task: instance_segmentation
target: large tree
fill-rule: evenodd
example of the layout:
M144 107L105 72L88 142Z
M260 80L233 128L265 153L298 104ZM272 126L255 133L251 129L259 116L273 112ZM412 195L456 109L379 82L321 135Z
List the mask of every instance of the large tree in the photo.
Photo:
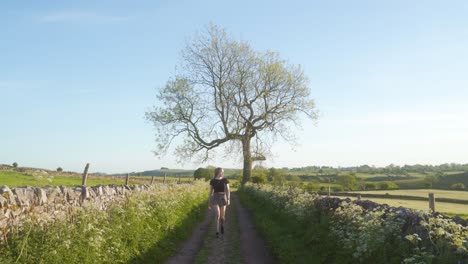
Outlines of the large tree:
M294 140L293 128L300 124L299 113L313 120L317 118L314 103L310 96L307 78L300 66L290 64L274 52L258 52L253 50L247 42L236 40L226 34L225 30L211 24L203 33L197 35L187 42L187 46L183 50L180 71L175 77L169 80L164 88L159 91L156 104L152 110L146 113L147 119L153 123L156 129L157 155L164 154L175 138L180 136L184 138L176 148L176 154L180 157L188 158L201 154L202 160L207 160L214 149L225 145L231 154L236 149L243 155L243 184L250 179L253 161L265 159L266 143L279 136L290 142Z

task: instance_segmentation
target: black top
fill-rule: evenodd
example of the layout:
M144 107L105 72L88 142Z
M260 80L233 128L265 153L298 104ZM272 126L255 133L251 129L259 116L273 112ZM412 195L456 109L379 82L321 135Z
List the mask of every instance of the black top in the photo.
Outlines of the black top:
M225 192L225 184L228 184L229 182L227 178L217 179L213 178L215 179L211 179L210 184L212 186L213 186L215 194L217 192Z

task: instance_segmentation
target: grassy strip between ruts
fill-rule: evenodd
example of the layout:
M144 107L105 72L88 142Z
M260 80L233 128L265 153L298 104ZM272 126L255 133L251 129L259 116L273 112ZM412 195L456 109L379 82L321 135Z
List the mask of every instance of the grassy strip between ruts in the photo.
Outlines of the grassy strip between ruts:
M272 251L282 263L465 263L468 259L468 228L456 224L450 220L432 216L427 214L416 214L409 211L387 212L380 210L365 211L361 206L346 202L340 203L338 207L334 207L334 198L319 198L315 195L295 189L276 188L261 186L247 185L239 190L243 203L253 211L254 220L258 230L264 235Z
M121 204L117 204L106 211L101 211L94 208L85 208L82 213L70 216L65 220L41 226L36 223L37 219L27 219L22 227L8 235L8 239L0 242L0 263L160 263L174 252L179 242L185 239L191 232L194 225L203 217L206 206L206 185L199 183L191 184L157 185L153 191L145 193L137 193L130 196Z
M235 209L232 202L226 213L226 233L223 238L215 238L214 234L216 230L215 221L211 222L205 239L202 247L196 257L195 262L197 264L203 264L208 263L209 254L213 253L213 249L215 254L219 254L220 250L224 250L225 258L224 263L231 264L245 263L242 258L240 246L240 229L236 207ZM217 245L217 239L223 239L227 242L222 249ZM236 198L231 194L231 200Z

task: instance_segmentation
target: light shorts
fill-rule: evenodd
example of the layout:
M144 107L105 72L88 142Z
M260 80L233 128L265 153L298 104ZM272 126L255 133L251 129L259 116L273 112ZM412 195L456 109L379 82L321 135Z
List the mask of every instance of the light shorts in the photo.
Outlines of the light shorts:
M226 200L225 193L214 193L212 197L211 198L211 205L214 206L225 206L226 204Z

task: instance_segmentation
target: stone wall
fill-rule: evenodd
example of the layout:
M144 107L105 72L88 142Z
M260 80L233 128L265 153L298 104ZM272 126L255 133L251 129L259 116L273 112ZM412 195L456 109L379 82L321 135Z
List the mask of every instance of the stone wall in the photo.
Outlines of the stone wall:
M123 201L128 194L134 192L145 192L153 189L154 187L150 185L99 185L90 187L81 186L73 187L56 186L48 187L23 187L11 188L4 186L0 186L0 240L4 238L11 229L22 224L25 219L35 219L36 223L43 224L58 219L64 219L68 215L82 209L87 206L92 206L104 211L112 204L116 202Z

